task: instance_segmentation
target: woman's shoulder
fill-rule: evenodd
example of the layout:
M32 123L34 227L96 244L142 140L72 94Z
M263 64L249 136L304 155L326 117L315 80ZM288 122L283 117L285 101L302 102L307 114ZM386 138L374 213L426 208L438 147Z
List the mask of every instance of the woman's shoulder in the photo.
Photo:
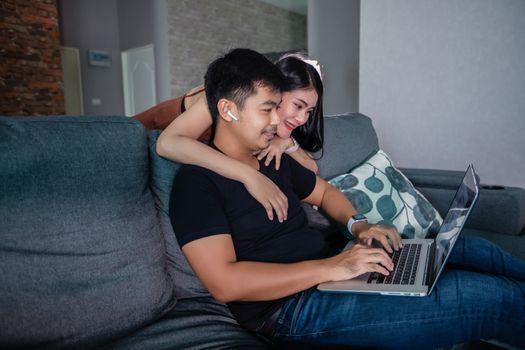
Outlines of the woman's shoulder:
M196 103L199 99L203 99L205 94L204 93L204 87L205 86L201 85L191 89L185 94L184 101L185 108L188 109Z
M204 92L204 85L200 85L198 86L193 88L189 90L186 94L187 98L189 96L193 96L202 92Z
M166 128L172 121L182 113L183 96L179 96L162 102L138 114L133 116L132 118L139 121L144 125L147 130L159 129L162 130Z

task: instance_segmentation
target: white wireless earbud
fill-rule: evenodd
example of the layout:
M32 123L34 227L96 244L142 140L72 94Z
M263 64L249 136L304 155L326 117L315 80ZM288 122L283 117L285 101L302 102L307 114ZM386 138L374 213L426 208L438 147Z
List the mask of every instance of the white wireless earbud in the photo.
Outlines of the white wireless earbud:
M227 113L233 120L238 121L238 118L229 110L228 109Z

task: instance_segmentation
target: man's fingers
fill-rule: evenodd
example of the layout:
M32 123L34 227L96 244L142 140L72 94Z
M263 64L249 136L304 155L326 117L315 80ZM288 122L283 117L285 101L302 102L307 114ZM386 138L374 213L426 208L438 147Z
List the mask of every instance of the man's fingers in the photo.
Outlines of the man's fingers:
M401 237L397 231L398 230L392 229L389 235L389 236L391 240L394 244L394 246L396 249L397 250L403 247L402 241Z
M387 236L380 236L379 239L384 249L390 253L394 252L393 251L387 238Z
M386 268L379 264L370 264L370 272L377 272L382 274L386 276L388 276L390 273Z
M390 253L393 253L392 248L396 251L403 247L401 238L399 234L395 228L389 227L382 225L373 225L369 232L365 235L366 242L368 242L371 237L381 246ZM370 246L375 246L374 242L367 244Z
M400 249L401 247L401 242L397 235L393 234L389 234L389 238L392 246L393 246L396 251Z
M392 244L391 244L394 248L396 250L402 248L402 244L401 237L397 230L398 229L396 229L392 227L386 227L386 234L390 240Z
M374 248L368 250L368 257L367 262L372 263L380 264L387 268L391 270L395 267L390 257L383 249L378 249Z

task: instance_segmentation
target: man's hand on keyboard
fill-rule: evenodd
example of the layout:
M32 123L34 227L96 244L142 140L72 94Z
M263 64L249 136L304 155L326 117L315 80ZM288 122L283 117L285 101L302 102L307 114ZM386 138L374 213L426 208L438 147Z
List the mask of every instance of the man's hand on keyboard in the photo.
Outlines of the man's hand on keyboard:
M378 242L388 253L399 250L402 246L401 238L396 229L385 225L375 224L369 224L365 222L359 222L353 225L355 228L354 235L359 243L366 246L371 247L374 242Z
M369 272L371 273L376 272L382 275L388 276L394 268L394 265L390 257L384 249L370 248L360 244L356 244L351 248L343 251L335 256L325 259L325 261L328 265L329 280L336 281L351 279Z

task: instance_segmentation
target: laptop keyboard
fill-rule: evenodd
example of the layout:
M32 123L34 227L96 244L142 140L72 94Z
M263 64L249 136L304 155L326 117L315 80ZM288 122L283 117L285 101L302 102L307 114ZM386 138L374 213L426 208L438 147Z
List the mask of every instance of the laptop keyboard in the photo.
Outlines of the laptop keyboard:
M394 264L394 269L387 277L377 272L371 273L367 283L386 284L396 284L407 285L414 284L417 270L417 264L420 254L422 245L418 243L412 244L405 244L403 248L390 254L389 254Z

